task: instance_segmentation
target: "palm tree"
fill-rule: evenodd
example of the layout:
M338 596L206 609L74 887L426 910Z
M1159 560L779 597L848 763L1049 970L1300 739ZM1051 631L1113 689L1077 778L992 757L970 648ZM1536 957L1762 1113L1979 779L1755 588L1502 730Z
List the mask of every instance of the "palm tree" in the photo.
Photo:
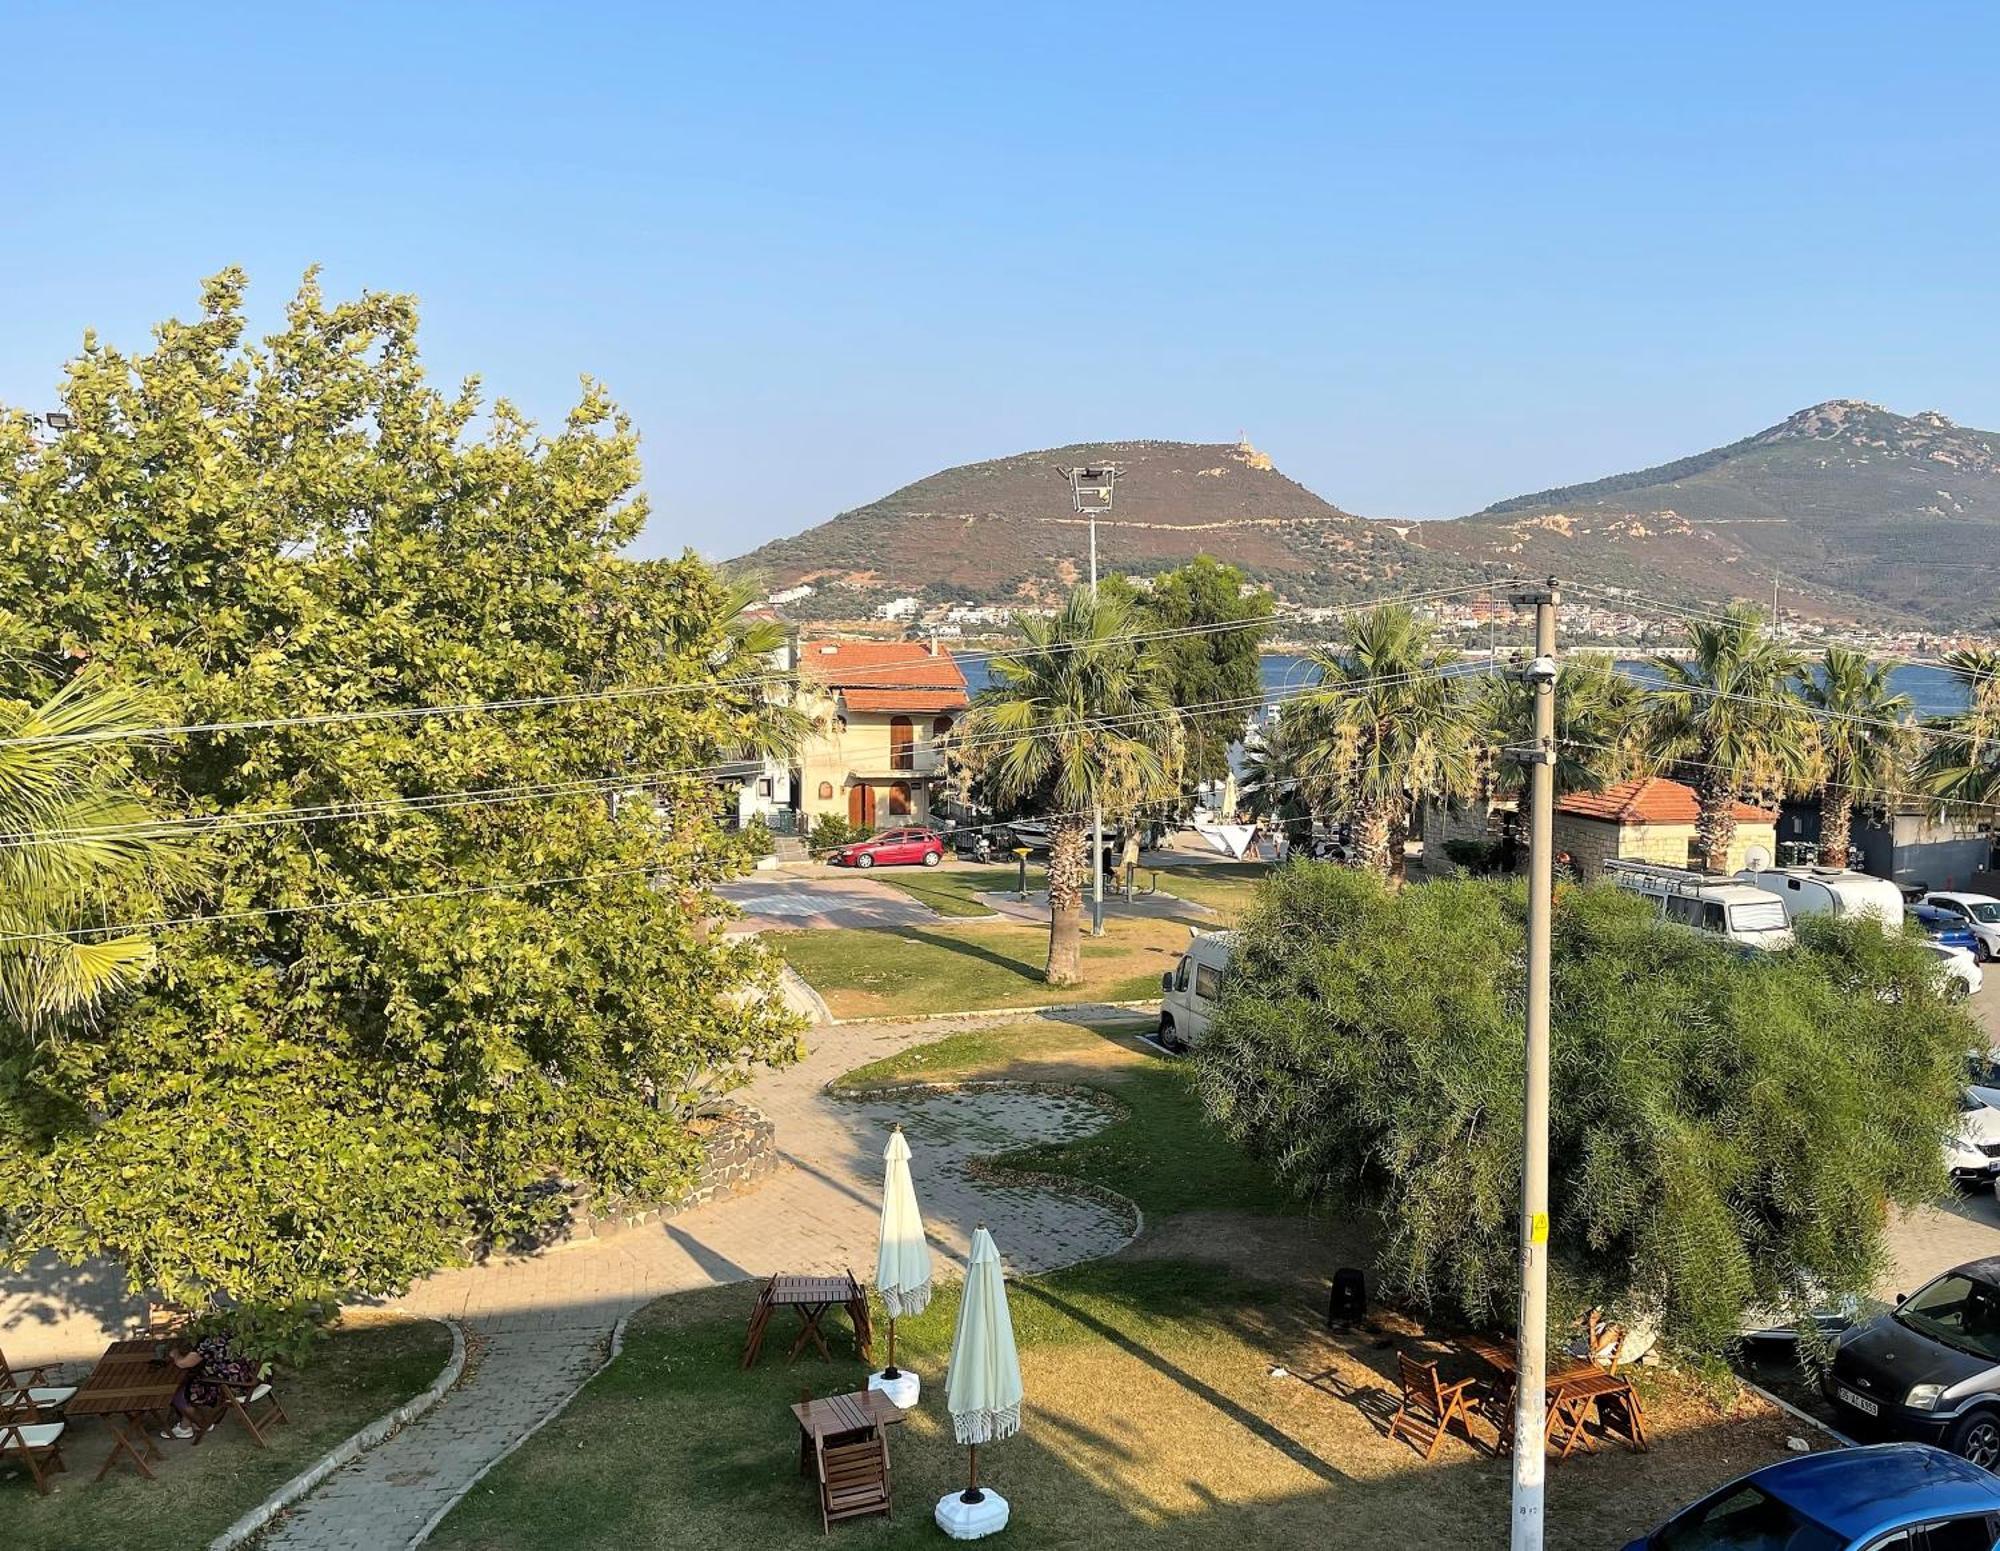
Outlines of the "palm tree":
M1821 814L1818 860L1824 865L1843 868L1848 864L1852 815L1855 804L1891 796L1903 775L1913 733L1909 698L1890 690L1888 665L1876 664L1854 649L1837 645L1828 647L1814 670L1799 674L1799 692L1806 703L1820 714L1817 743Z
M1594 653L1565 659L1555 685L1555 797L1600 790L1627 776L1638 760L1637 731L1641 696L1637 684L1616 669L1613 659ZM1491 794L1517 802L1527 787L1527 766L1507 756L1506 749L1527 746L1533 738L1533 690L1525 680L1511 673L1481 679L1478 713L1496 751L1488 779ZM1509 865L1519 843L1519 806L1503 820L1503 865Z
M1179 772L1181 728L1162 675L1152 671L1133 639L1131 619L1122 603L1077 589L1053 617L1021 616L1016 621L1023 646L989 661L990 682L964 721L963 742L984 744L985 785L998 802L1041 804L1050 825L1050 936L1045 978L1053 986L1079 983L1080 919L1090 808L1100 803L1109 814L1132 813L1144 802L1173 793Z
M1966 692L1969 709L1956 715L1925 721L1926 742L1915 767L1915 784L1932 797L1935 809L1949 804L1988 808L2000 806L2000 650L1970 649L1949 653L1942 664Z
M1652 665L1662 682L1651 694L1652 709L1644 731L1648 762L1686 781L1698 796L1697 845L1706 870L1726 872L1736 824L1735 804L1748 794L1774 794L1799 787L1810 775L1816 753L1811 717L1790 688L1803 659L1763 631L1761 615L1752 608L1737 608L1720 621L1689 625L1690 661L1656 657Z
M1294 712L1302 720L1293 752L1295 774L1307 787L1352 821L1356 863L1391 877L1402 874L1402 837L1407 834L1413 797L1452 799L1468 795L1476 783L1480 737L1467 679L1447 673L1459 654L1432 644L1432 628L1402 605L1386 605L1348 620L1345 644L1309 654L1322 679Z
M135 733L158 720L154 703L135 692L79 675L45 702L0 720L6 736L0 746L0 1029L38 1043L65 1021L86 1016L112 995L135 984L152 962L152 940L143 932L69 936L154 898L157 886L186 879L189 863L173 831L160 825L124 783L115 752Z

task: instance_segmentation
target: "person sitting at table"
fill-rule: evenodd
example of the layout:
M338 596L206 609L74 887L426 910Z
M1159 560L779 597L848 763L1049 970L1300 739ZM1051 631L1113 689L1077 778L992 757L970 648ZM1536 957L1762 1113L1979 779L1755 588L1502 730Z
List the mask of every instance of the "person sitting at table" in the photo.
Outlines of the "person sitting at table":
M177 1415L173 1426L161 1432L160 1437L198 1441L201 1429L196 1416L226 1402L225 1384L254 1384L260 1365L235 1353L233 1336L219 1331L194 1341L184 1338L176 1340L170 1349L170 1362L188 1373L170 1402Z

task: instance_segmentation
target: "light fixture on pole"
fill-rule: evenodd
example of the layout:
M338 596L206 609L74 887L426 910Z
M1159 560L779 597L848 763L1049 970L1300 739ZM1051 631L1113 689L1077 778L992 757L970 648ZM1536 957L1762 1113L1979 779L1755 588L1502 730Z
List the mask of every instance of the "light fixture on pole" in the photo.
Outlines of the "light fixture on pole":
M1096 515L1112 509L1120 466L1116 462L1058 468L1070 484L1074 512L1088 517L1089 548L1088 575L1093 601L1097 597L1098 579ZM1101 802L1094 802L1092 812L1092 936L1104 935L1103 836Z

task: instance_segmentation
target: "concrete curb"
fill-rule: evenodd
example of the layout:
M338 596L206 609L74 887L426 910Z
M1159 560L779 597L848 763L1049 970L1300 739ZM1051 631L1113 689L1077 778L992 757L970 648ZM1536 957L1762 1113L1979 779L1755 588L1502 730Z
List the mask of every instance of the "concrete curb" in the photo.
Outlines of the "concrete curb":
M988 1018L1054 1012L1124 1011L1154 1007L1157 1003L1157 997L1140 1000L1042 1004L965 1010L913 1016L906 1014L829 1019L832 1026L847 1027L883 1024L900 1024L946 1022L957 1019Z
M1749 1390L1776 1407L1785 1414L1827 1435L1843 1447L1858 1447L1857 1442L1834 1428L1826 1422L1795 1406L1773 1393L1739 1375L1738 1380Z
M260 1504L250 1510L209 1543L209 1551L231 1551L262 1531L272 1520L315 1489L332 1473L379 1444L435 1405L461 1379L467 1358L464 1330L457 1320L442 1320L452 1333L452 1351L442 1371L428 1388L397 1409L365 1425L300 1474L285 1482Z
M621 1353L630 1315L619 1318L613 1327L605 1360L559 1402L478 1469L423 1525L407 1544L408 1551L422 1545L448 1515L478 1484L486 1475L524 1445L545 1427L559 1417L582 1391L611 1365Z

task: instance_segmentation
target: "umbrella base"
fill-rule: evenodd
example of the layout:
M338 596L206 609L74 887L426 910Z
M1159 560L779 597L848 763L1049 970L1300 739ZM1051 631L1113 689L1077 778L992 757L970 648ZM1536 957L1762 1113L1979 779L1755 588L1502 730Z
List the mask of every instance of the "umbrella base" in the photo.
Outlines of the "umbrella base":
M981 1487L978 1502L967 1503L962 1492L949 1493L938 1501L934 1515L937 1525L951 1538L961 1540L978 1539L1002 1530L1008 1522L1009 1510L1006 1500L990 1488Z
M880 1390L898 1407L907 1410L917 1406L921 1392L921 1381L919 1376L910 1370L898 1368L892 1378L888 1370L870 1375L866 1386L871 1390Z

